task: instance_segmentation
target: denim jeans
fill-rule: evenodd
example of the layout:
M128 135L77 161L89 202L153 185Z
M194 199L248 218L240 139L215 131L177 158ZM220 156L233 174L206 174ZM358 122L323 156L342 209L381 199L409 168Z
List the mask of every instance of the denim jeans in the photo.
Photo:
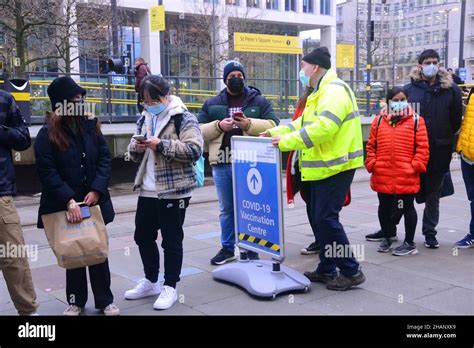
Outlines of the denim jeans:
M462 172L463 177L466 188L468 198L470 202L471 213L470 230L470 235L474 237L474 165L469 164L463 160L461 160L461 164Z
M219 217L221 229L221 243L223 248L233 252L235 245L234 210L232 178L232 164L219 164L212 166L213 177L218 196L220 213Z

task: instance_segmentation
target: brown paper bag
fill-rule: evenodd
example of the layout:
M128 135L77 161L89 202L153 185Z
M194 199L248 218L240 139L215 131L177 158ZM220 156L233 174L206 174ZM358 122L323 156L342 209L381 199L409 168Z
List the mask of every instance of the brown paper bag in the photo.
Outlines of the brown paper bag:
M66 218L66 211L42 215L42 219L49 244L56 256L59 266L68 269L78 268L103 263L106 259L108 255L108 239L106 229L101 212L100 207L97 205L90 207L91 217L83 220L81 223L69 223Z

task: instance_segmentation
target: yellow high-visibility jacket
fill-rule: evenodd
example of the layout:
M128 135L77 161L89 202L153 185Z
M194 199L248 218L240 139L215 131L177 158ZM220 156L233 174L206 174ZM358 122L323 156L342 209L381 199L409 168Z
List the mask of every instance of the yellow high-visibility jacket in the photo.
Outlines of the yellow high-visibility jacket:
M268 130L272 136L281 135L279 146L280 151L300 150L299 163L302 181L310 181L321 180L335 175L341 172L364 166L364 157L361 122L354 94L346 83L339 79L335 71L330 69L323 77L317 90L308 97L303 115L288 125L284 125Z
M468 104L465 112L464 119L462 124L458 142L457 145L457 152L462 153L462 155L470 161L474 161L474 102L473 91L471 91L469 98Z

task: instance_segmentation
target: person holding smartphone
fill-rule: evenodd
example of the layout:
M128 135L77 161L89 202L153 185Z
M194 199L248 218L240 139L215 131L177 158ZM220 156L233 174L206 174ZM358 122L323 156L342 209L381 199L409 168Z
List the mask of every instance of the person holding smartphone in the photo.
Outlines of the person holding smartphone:
M47 113L46 122L37 135L35 146L36 165L42 188L38 220L38 228L43 228L42 215L67 210L67 218L70 223L79 223L90 213L85 206L99 205L105 224L112 222L115 214L108 190L108 186L111 173L111 156L98 119L85 112L84 98L86 91L75 83L70 77L59 77L51 83L47 91L50 98L53 111ZM108 260L102 263L88 267L95 306L107 316L119 316L119 309L113 302L114 298L110 288L111 280ZM66 288L68 307L63 313L67 316L78 316L82 314L88 295L86 267L66 270Z
M135 287L125 292L124 297L128 300L136 300L151 296L157 296L153 306L154 310L165 310L171 308L178 299L177 285L180 280L183 257L184 222L188 205L194 189L197 185L195 163L202 155L203 141L201 131L196 118L187 108L181 99L177 96L170 94L171 84L160 75L148 75L141 83L140 94L144 107L142 116L137 123L137 129L128 147L131 160L140 164L134 182L134 191L138 192L134 239L138 247L144 270L144 278L140 280ZM160 253L157 245L158 231L161 233L164 262L164 282L162 287L159 280L160 264Z
M224 68L223 80L227 87L216 96L206 101L203 106L198 118L203 134L204 140L209 146L209 160L219 201L220 209L221 242L222 248L210 261L212 265L220 265L236 259L235 252L234 211L232 181L231 152L231 137L236 136L258 136L261 132L279 125L279 120L273 110L271 103L254 87L246 86L244 66L238 61L230 61ZM248 259L258 259L258 254L254 252L248 252Z

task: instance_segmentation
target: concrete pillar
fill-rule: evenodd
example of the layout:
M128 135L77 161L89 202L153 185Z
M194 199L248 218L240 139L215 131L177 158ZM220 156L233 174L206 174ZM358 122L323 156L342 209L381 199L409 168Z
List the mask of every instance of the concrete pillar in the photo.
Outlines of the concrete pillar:
M160 39L160 33L158 32L152 33L150 30L150 15L149 10L139 12L140 33L141 47L141 55L149 65L154 75L155 74L161 73L161 62Z
M331 55L331 63L333 68L337 67L336 66L336 26L329 26L331 27L326 27L321 29L321 44L322 48L323 46L327 47Z

